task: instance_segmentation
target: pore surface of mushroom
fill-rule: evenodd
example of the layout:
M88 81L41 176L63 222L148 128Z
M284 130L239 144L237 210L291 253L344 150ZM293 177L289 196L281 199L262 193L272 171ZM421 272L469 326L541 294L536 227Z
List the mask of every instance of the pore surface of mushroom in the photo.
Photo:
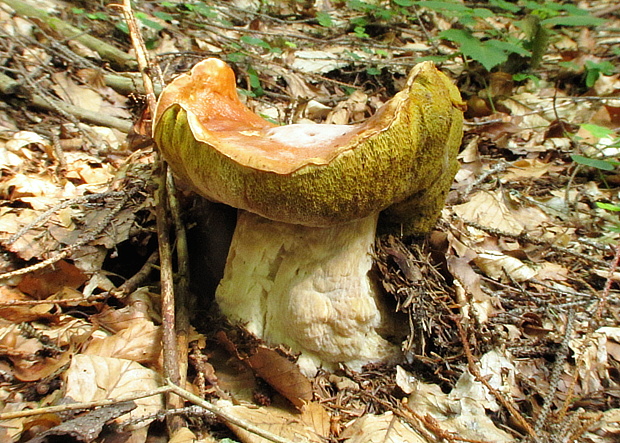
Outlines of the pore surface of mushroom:
M318 365L347 364L354 368L389 356L396 348L385 339L395 328L370 275L374 240L380 211L382 223L405 233L426 233L435 222L458 167L456 156L462 135L463 104L457 89L430 61L414 66L404 89L361 125L299 125L277 126L257 116L238 100L233 71L219 59L207 59L169 84L159 98L154 124L154 138L175 173L205 198L241 209L223 277L215 296L223 313L269 343L288 345Z

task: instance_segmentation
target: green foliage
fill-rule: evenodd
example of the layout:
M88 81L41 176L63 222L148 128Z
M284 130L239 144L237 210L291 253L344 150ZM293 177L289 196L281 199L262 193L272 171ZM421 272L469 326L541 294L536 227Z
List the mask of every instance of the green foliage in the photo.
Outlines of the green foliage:
M610 172L615 170L620 165L619 161L607 157L601 156L596 158L579 155L571 155L571 158L576 164L594 168L598 170ZM583 124L580 129L584 129L597 139L607 141L602 144L608 148L615 148L616 152L620 145L620 136L614 131L608 128L593 124ZM614 203L596 202L597 207L609 211L616 212L620 212L620 205ZM615 226L606 228L615 232L620 232L620 224L616 224ZM601 174L602 181L605 182L605 177Z
M599 78L601 74L606 75L613 75L615 71L615 67L612 63L608 61L596 62L588 60L585 63L585 83L588 88L592 87Z
M510 53L519 53L525 55L532 55L529 51L512 43L498 40L481 40L473 36L471 32L461 29L452 29L441 32L440 36L444 39L457 43L462 54L465 56L477 61L490 71L494 67L506 62Z
M328 13L322 11L318 11L316 15L317 20L320 25L329 28L334 26L334 23L331 17Z
M489 71L494 68L507 62L512 54L529 59L531 68L537 67L547 47L552 28L558 26L599 26L604 20L590 15L588 11L580 9L573 5L564 5L551 2L542 2L527 0L515 4L504 0L489 0L488 5L496 8L495 12L489 8L471 7L459 2L446 0L447 1L415 1L417 7L434 11L452 19L456 19L459 26L454 26L450 29L441 33L440 37L456 44L466 60L476 61ZM480 25L485 19L499 16L512 20L516 27L524 33L524 37L500 32Z
M248 75L252 94L254 97L258 97L264 95L264 91L261 84L258 74L254 68L251 65L247 70Z
M593 167L600 170L611 171L615 169L614 163L618 163L607 160L600 159L587 157L579 155L571 155L571 159L576 163L586 166Z
M571 27L598 26L606 21L593 16L587 10L581 9L573 4L564 4L539 0L521 0L517 2L506 0L489 0L472 4L456 0L385 0L381 1L345 0L345 8L363 14L349 20L350 29L358 39L367 39L372 37L367 30L370 23L388 25L397 23L418 21L418 12L431 11L442 15L454 23L451 29L441 32L439 37L455 44L465 61L475 61L490 71L502 65L509 72L522 72L538 67L548 46L550 38L558 27ZM335 23L329 13L320 11L315 15L320 26L333 27ZM484 23L490 19L499 19L515 24L513 29L497 29ZM599 69L592 68L589 72L589 80L595 79L606 67Z

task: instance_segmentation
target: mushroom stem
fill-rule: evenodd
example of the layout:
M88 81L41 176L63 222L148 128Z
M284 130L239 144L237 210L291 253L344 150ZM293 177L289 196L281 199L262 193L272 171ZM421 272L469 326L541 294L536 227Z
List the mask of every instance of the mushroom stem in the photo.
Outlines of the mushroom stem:
M246 211L241 211L233 238L223 278L216 292L216 299L223 314L233 321L243 324L247 330L269 343L288 345L293 351L301 352L306 368L321 366L330 369L341 363L358 370L366 363L381 360L395 354L396 348L383 337L390 322L386 321L387 313L375 283L371 279L372 256L378 217L374 215L348 223L324 228L317 228L272 221Z

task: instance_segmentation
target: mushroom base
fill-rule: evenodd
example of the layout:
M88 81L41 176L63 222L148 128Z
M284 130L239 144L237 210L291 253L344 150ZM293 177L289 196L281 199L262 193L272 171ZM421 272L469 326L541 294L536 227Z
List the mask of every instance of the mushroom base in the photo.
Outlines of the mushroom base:
M240 323L251 333L271 344L283 344L302 354L301 359L308 373L312 367L335 368L340 362L355 370L370 362L383 360L398 353L398 348L383 337L391 333L388 311L381 301L381 294L371 278L372 256L377 223L376 215L349 223L326 228L315 228L272 221L241 210L233 238L223 278L216 292L216 299L223 314L232 321Z

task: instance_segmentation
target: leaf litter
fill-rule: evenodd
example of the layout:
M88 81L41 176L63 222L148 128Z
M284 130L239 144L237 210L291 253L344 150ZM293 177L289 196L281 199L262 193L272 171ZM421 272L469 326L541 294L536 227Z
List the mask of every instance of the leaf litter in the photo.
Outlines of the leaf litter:
M204 1L169 5L164 2L135 2L151 57L159 63L167 80L210 55L232 62L248 104L258 113L283 123L354 123L364 120L401 87L403 77L420 56L443 55L442 66L458 83L469 106L460 170L439 223L427 239L379 238L374 271L402 317L407 339L403 343L404 359L397 364L368 366L359 374L346 369L306 379L294 365L295 355L257 343L222 323L208 301L194 300L203 319L194 319L189 335L190 368L185 386L229 414L289 441L401 442L434 441L557 441L612 442L620 436L620 322L615 250L617 243L617 214L597 207L597 203L618 204L617 165L606 171L573 162L570 155L617 161L619 73L602 73L585 89L592 67L610 59L618 63L607 42L617 41L618 10L605 10L606 2L583 2L580 7L600 12L608 24L599 28L561 29L544 59L536 80L516 81L504 72L489 72L454 55L455 47L434 38L455 22L420 3L416 25L386 29L378 17L376 27L351 28L365 13L319 1L310 8L297 2L266 2L262 10L241 0L227 3ZM0 3L2 90L0 113L0 267L3 273L0 289L0 439L6 442L58 436L96 442L122 433L137 442L162 436L161 420L179 413L188 420L172 434L174 441L233 439L245 442L269 441L239 425L185 408L175 412L165 405L161 393L135 401L136 408L127 414L124 402L72 416L63 411L38 416L27 412L70 403L120 399L129 394L152 391L165 384L158 268L149 259L156 250L153 154L146 127L150 117L141 111L139 82L120 74L133 68L104 54L9 6L15 0ZM131 47L114 9L90 4L87 11L75 8L63 18L129 53ZM502 28L517 33L513 24L498 16L479 25L475 32ZM48 14L60 14L64 7L53 1L30 3ZM189 221L196 223L191 195L182 199ZM114 123L93 121L91 112L115 117ZM610 130L609 135L593 134L590 124ZM216 336L220 330L227 330L227 346Z

